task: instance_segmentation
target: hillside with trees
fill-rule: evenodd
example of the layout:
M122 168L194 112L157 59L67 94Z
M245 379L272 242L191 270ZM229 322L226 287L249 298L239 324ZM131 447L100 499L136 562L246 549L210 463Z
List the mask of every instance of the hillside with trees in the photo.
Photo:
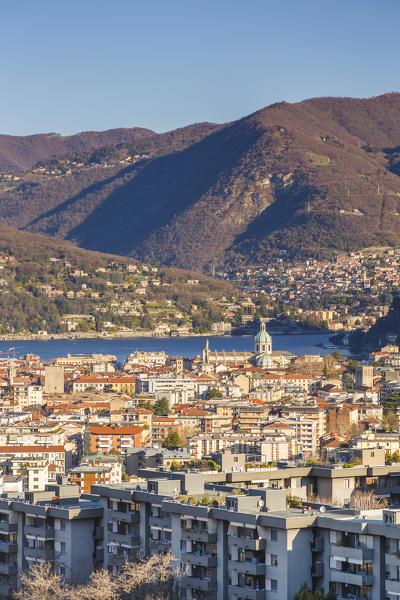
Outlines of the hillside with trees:
M152 267L127 258L84 250L62 240L19 231L0 224L0 335L27 335L45 331L49 334L92 334L126 332L155 331L162 326L159 332L164 334L170 330L177 331L182 327L195 332L209 332L213 323L223 319L224 307L233 299L241 295L228 284L185 270Z
M366 347L377 350L386 344L389 337L396 337L400 342L400 297L399 293L394 293L392 302L387 315L378 319L375 323L369 330L364 332L360 328L350 333L349 340L350 346L356 350L365 348Z
M29 170L36 165L41 165L54 158L61 158L76 157L80 159L86 155L91 156L95 150L111 149L125 147L136 153L151 151L157 153L167 148L171 151L175 151L193 143L218 126L208 123L199 123L165 133L159 134L151 130L142 128L120 128L100 132L90 131L68 136L64 136L56 133L40 134L25 136L0 135L0 173L11 173Z
M221 126L202 124L158 136L148 132L138 140L77 151L42 162L16 180L2 180L0 187L0 216L6 224L68 239L88 249L127 255L155 264L199 269L222 265L237 267L263 263L277 256L289 259L308 256L323 257L339 251L350 251L369 246L399 245L400 238L400 94L392 93L369 99L317 98L293 104L283 102L269 106L243 119Z

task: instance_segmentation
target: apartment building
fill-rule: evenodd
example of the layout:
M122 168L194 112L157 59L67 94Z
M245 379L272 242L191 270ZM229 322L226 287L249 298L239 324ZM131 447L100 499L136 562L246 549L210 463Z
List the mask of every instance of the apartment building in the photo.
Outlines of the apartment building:
M4 461L8 459L11 461L15 460L29 464L31 460L41 460L45 461L50 465L54 465L56 472L61 475L64 475L66 471L66 454L63 446L46 446L42 445L30 446L16 446L8 445L6 446L0 446L0 461Z
M176 404L185 403L196 397L196 381L192 378L162 377L144 376L140 376L136 378L136 393L139 394L147 393L152 394L158 399L164 396L168 398L171 405Z
M186 449L180 448L173 450L162 448L146 447L148 448L136 448L127 450L126 459L126 471L128 475L137 475L140 468L141 469L156 468L156 469L163 468L169 470L173 462L178 463L181 465L191 461L192 457Z
M108 452L114 450L121 454L125 454L128 448L141 447L143 443L142 438L143 427L127 426L115 427L99 426L91 426L85 434L86 449L91 452Z
M135 557L141 552L159 552L169 547L182 570L181 587L183 600L267 600L274 598L281 600L292 600L304 582L313 590L330 591L339 599L376 600L384 598L394 598L400 594L399 568L400 512L392 509L362 512L325 508L325 512L308 508L286 509L286 492L281 489L250 490L246 495L209 493L211 497L207 505L202 505L199 486L189 503L178 498L187 482L165 478L149 480L145 490L94 487L92 491L100 496L100 501L104 507L105 567L115 573L126 558Z
M81 493L90 493L91 485L107 485L120 484L122 480L122 463L121 458L112 455L98 454L92 454L83 457L79 466L77 466L69 471L69 479L71 483L79 486Z
M187 438L187 448L193 459L200 460L204 457L225 449L229 449L233 452L249 455L254 455L259 454L259 446L260 440L264 437L260 434L255 434L247 433L244 435L241 433L228 432L224 433L204 433L191 436Z
M318 439L326 433L326 414L324 409L316 405L293 405L286 407L282 407L281 412L281 417L292 418L296 419L300 417L305 419L314 420L316 423L316 435Z
M181 586L183 600L292 600L304 582L312 589L334 594L338 600L393 600L400 595L400 509L359 511L315 505L292 510L286 507L286 489L279 488L250 489L239 495L233 486L204 485L202 474L166 473L161 478L154 473L143 486L128 484L92 487L92 494L80 499L77 486L51 486L44 492L25 494L24 498L14 499L3 496L0 501L0 600L8 600L18 583L17 573L38 561L48 560L72 583L85 582L94 568L104 567L115 574L126 560L135 560L139 556L171 550L177 564L182 567Z
M102 508L98 501L80 500L79 491L75 486L62 486L55 485L42 492L32 493L25 493L25 497L16 499L3 497L0 500L0 600L9 600L18 585L18 575L22 570L27 570L36 562L51 562L69 583L85 583L93 569L101 567L103 563L103 555L99 548L99 543L101 530L98 526L102 519Z

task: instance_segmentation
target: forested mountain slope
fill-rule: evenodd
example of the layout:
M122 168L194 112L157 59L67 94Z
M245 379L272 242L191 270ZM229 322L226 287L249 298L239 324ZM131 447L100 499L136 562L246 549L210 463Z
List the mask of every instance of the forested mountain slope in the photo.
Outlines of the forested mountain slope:
M122 143L104 148L103 158L83 153L65 155L67 161L38 165L42 170L26 173L20 180L3 183L0 192L0 219L14 226L70 239L85 248L128 255L156 264L201 268L212 263L235 266L265 262L278 255L295 256L321 256L332 252L376 245L400 244L400 94L393 93L369 99L317 98L293 104L283 102L272 105L238 121L224 125L201 124L159 136L148 132L132 145ZM133 159L131 150L139 153Z

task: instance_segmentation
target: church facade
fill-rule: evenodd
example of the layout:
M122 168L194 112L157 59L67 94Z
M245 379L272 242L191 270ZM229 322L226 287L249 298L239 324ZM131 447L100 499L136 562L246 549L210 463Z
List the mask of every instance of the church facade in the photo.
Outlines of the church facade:
M262 318L260 321L260 329L254 339L254 352L242 351L214 351L210 350L208 339L206 345L202 352L202 362L205 367L207 365L212 366L220 365L247 364L270 370L276 370L281 369L288 365L295 356L288 352L272 352L272 339L270 335L267 331L265 322Z

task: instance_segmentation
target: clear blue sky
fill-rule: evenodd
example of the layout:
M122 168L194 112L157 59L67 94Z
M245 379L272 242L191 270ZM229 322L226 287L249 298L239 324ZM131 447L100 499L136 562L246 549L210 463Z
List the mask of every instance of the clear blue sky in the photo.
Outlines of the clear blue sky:
M38 132L55 132L70 134L78 131L140 126L163 131L199 121L222 122L238 118L268 104L282 100L291 102L314 96L332 95L365 97L400 89L400 0L41 0L3 0L0 4L0 133L23 135Z

